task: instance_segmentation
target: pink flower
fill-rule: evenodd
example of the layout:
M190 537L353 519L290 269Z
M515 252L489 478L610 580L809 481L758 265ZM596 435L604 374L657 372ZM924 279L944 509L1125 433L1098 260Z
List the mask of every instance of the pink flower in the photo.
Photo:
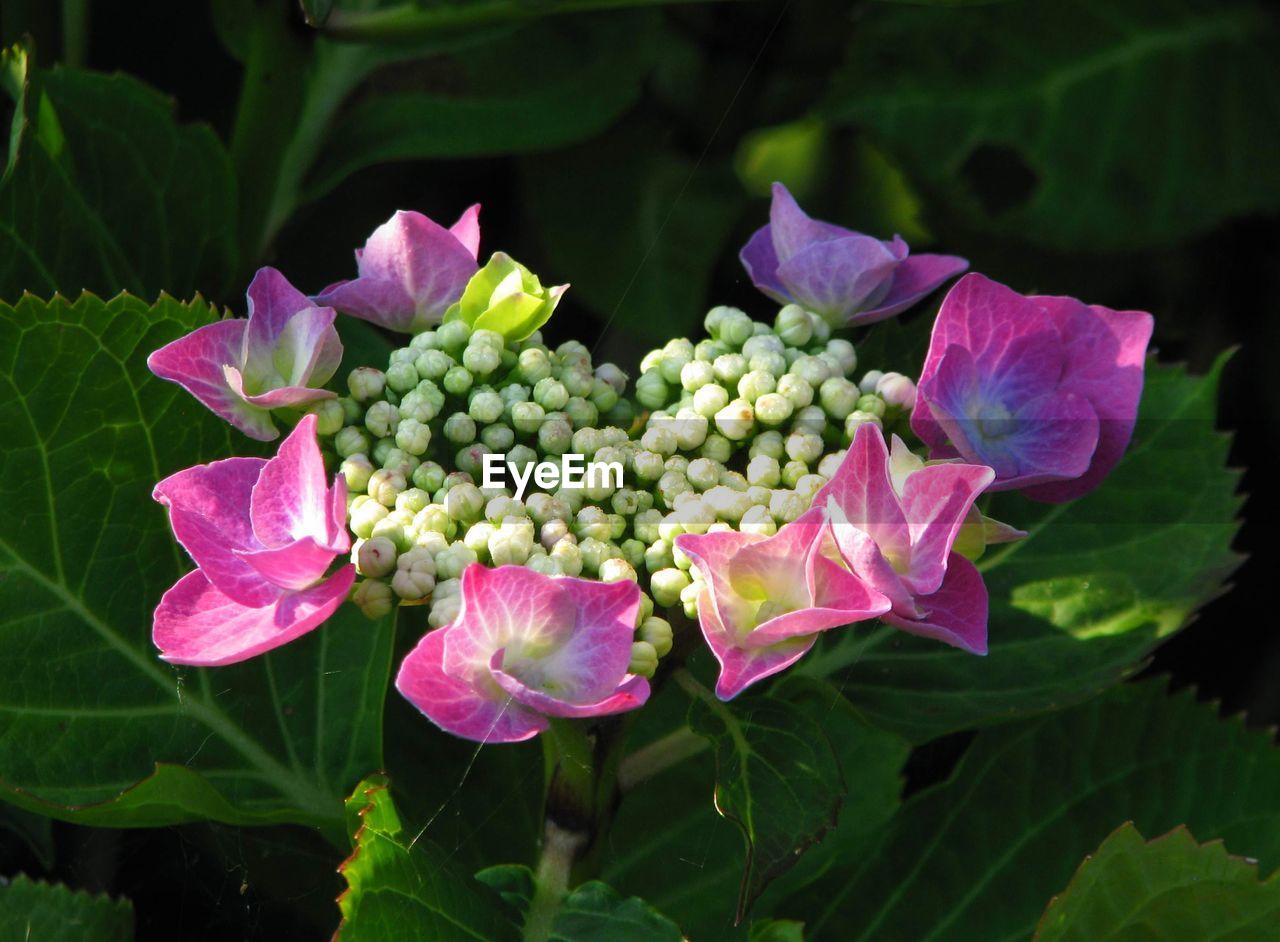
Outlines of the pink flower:
M965 258L927 254L910 256L907 244L899 237L887 242L827 222L811 219L798 205L784 185L775 182L769 224L758 230L741 250L740 258L757 289L782 304L793 302L824 317L833 327L877 322L905 310L969 266Z
M341 361L343 349L333 324L336 314L331 308L318 307L290 285L281 273L270 267L258 270L247 292L248 319L226 319L200 328L150 354L147 365L156 376L179 384L207 407L252 438L267 442L279 436L269 411L335 397L336 393L318 388L331 378Z
M831 481L814 497L814 508L826 511L839 553L854 572L892 604L881 619L913 634L933 638L977 654L986 654L988 598L981 576L969 560L951 550L976 498L994 478L989 467L952 462L924 465L895 435L891 458L879 428L869 423L858 428L851 448Z
M356 249L358 278L329 285L317 297L316 301L398 332L417 333L439 323L448 307L459 300L470 278L476 273L479 244L478 205L473 205L447 230L423 214L410 211L399 211L372 233L363 249Z
M886 613L890 603L856 576L825 554L831 537L822 509L816 506L771 536L734 531L677 535L675 544L690 557L705 581L697 610L703 634L722 668L715 690L720 699L730 700L748 686L791 665L813 646L819 632Z
M462 605L455 622L426 634L402 663L396 682L397 689L437 726L456 735L484 743L525 741L548 728L548 717L587 717L608 715L634 709L647 701L650 686L645 678L628 673L640 596L638 586L628 581L603 583L568 577L555 578L518 566L486 567L473 563L462 574Z
M285 644L317 627L339 607L354 581L354 566L347 564L325 579L331 561L351 548L346 528L346 487L340 475L330 489L315 435L316 417L309 415L289 434L273 459L232 458L186 469L159 482L153 497L168 508L173 533L199 566L166 592L154 614L153 640L165 661L200 666L217 666L239 662Z
M994 490L1021 489L1033 499L1051 502L1069 501L1097 487L1122 456L1131 436L1142 389L1145 354L1154 323L1145 312L1113 310L1064 297L1023 296L978 274L963 277L943 300L918 388L918 403L910 424L936 457L962 456L965 460L986 464L996 471Z

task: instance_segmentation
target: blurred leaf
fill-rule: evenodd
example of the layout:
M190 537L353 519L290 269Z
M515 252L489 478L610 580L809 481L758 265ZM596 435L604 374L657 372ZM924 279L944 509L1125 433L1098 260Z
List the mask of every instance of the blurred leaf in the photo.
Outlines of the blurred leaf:
M837 74L825 108L830 120L868 127L918 182L982 228L1059 248L1107 250L1163 245L1203 231L1232 216L1280 207L1280 99L1270 92L1280 79L1276 22L1262 7L1246 0L1138 0L1118 6L1105 0L1053 3L1021 1L956 9L885 4L869 11L853 32L847 63Z
M749 942L804 942L803 922L788 920L768 920L768 921L753 923L750 930Z
M1264 938L1269 932L1265 926L1280 927L1280 876L1260 883L1255 862L1229 855L1221 840L1200 846L1184 826L1147 843L1131 822L1113 832L1097 850L1084 859L1065 892L1053 899L1041 920L1035 938L1039 942L1100 942L1141 937L1194 942L1228 939Z
M678 922L691 939L747 939L747 926L734 929L735 899L743 880L741 831L717 814L712 794L716 779L715 756L707 749L633 786L625 795L609 837L602 877L625 893L638 893ZM782 713L813 735L812 749L833 748L839 767L836 775L852 786L840 807L837 825L770 886L753 908L760 919L774 912L793 890L865 853L868 837L891 818L899 803L900 771L909 747L897 737L866 725L834 690L824 685L789 677L775 689ZM664 730L683 726L685 696L671 684L647 705L641 720L640 742L646 742ZM770 820L776 810L767 804L756 809L757 816ZM779 817L763 826L783 830L786 823ZM797 915L789 908L778 915ZM673 803L672 795L685 796Z
M345 942L394 939L398 942L468 940L498 942L520 938L516 925L509 921L496 895L477 882L454 872L445 854L428 841L405 831L390 793L386 776L376 775L362 781L347 802L349 820L356 823L351 835L354 850L339 869L349 886L338 899L343 919L333 939Z
M12 882L0 885L0 941L5 942L129 942L133 939L134 920L132 906L128 900L113 900L104 895L93 895L80 891L74 891L63 885L35 882L20 873Z
M26 297L14 307L0 304L0 420L8 432L0 489L7 511L0 519L0 713L0 797L45 815L102 826L149 826L203 818L235 823L301 822L335 828L341 819L341 797L364 769L381 765L381 715L390 672L392 619L371 623L350 605L306 638L239 666L202 670L178 669L160 662L150 640L151 612L163 593L191 566L170 537L162 508L149 497L154 482L184 467L230 454L233 432L179 387L152 378L144 364L148 352L215 317L203 300L183 305L165 296L152 308L125 294L107 303L86 293L75 303Z
M656 342L684 334L705 313L707 289L713 266L720 260L742 204L743 195L727 170L692 163L655 142L656 130L634 123L619 127L598 141L563 152L523 161L529 217L536 221L550 265L544 275L548 281L565 280L573 284L565 303L589 305L610 324Z
M560 148L599 134L638 99L643 81L661 47L660 18L653 10L538 23L459 53L450 59L445 91L417 90L367 94L339 119L306 184L303 199L312 200L328 192L349 175L365 167L396 160L450 159L545 151Z
M797 199L804 199L814 185L823 167L824 149L827 143L825 126L817 119L807 118L792 123L759 129L744 136L739 144L734 163L737 175L749 192L757 196L769 196L773 182L783 182Z
M990 654L983 659L884 627L832 633L799 666L801 672L838 679L854 704L871 720L921 743L945 732L1001 721L1079 701L1133 673L1157 642L1180 629L1197 607L1218 593L1240 558L1229 549L1236 530L1238 472L1225 467L1230 438L1213 428L1223 356L1205 377L1191 377L1180 367L1150 364L1134 440L1125 456L1100 489L1070 504L1038 504L1013 494L1000 494L987 512L1029 531L1027 540L990 549L979 563L991 595Z
M5 87L16 102L7 168L0 182L0 297L14 300L27 290L43 294L89 290L111 295L122 289L152 299L163 290L182 296L224 290L236 265L234 178L224 149L208 126L175 124L172 103L157 91L126 75L103 75L61 67L35 71L24 49L4 52Z
M29 812L11 805L0 804L0 829L7 830L21 839L36 857L43 869L47 871L53 867L55 851L52 830L52 822L49 818Z
M805 921L811 940L907 940L982 939L988 942L1010 942L1029 938L1049 897L1066 885L1077 862L1118 825L1130 819L1145 833L1162 833L1184 822L1203 838L1222 838L1229 850L1260 858L1264 874L1280 863L1280 756L1267 733L1248 733L1240 720L1220 720L1213 709L1196 704L1189 692L1167 697L1160 681L1121 687L1070 711L980 732L949 780L908 799L879 844L824 884L826 904Z
M635 897L624 899L608 885L598 880L582 884L567 894L555 915L548 942L680 942L682 936L680 928L643 900ZM529 868L521 865L502 865L488 868L477 874L477 879L501 895L523 920L526 916L535 888L534 876Z

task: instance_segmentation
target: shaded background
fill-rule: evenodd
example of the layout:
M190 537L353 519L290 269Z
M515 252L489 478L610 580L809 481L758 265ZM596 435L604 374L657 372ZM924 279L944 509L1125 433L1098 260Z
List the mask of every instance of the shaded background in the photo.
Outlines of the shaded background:
M1268 367L1277 349L1276 300L1280 293L1280 81L1275 70L1276 14L1259 3L1156 0L988 3L711 3L550 18L402 41L356 57L367 76L340 96L310 149L290 137L317 91L296 81L339 46L306 24L296 4L115 2L2 3L0 29L5 44L32 35L42 66L57 60L133 75L171 97L180 120L207 122L227 145L241 185L228 256L188 286L238 310L247 279L259 264L275 264L306 292L353 273L351 249L396 208L418 209L445 223L479 200L485 249L505 248L551 282L574 283L548 334L555 341L577 336L632 371L645 348L697 330L709 303L736 303L763 317L770 309L740 272L736 250L766 215L768 181L783 179L815 215L884 237L898 231L914 246L964 254L981 271L1024 292L1069 293L1090 302L1154 312L1159 357L1203 371L1223 347L1241 345L1225 376L1220 426L1236 432L1232 454L1250 494L1237 547L1248 556L1231 591L1156 653L1152 666L1264 726L1280 721L1280 640L1264 608L1277 558L1265 535L1276 513L1271 464L1280 432L1280 388ZM141 938L304 937L299 920L327 938L338 884L327 849L317 843L314 866L283 875L272 864L273 832L194 826L145 832L94 831L58 824L52 866L58 878L134 897ZM241 89L247 67L252 91L276 100L275 120L257 129L242 126ZM913 759L913 783L945 775L953 751L945 742ZM39 864L28 845L3 841L0 873ZM60 287L115 291L88 267ZM279 203L280 180L294 179L297 198ZM182 284L143 284L134 290L182 292Z

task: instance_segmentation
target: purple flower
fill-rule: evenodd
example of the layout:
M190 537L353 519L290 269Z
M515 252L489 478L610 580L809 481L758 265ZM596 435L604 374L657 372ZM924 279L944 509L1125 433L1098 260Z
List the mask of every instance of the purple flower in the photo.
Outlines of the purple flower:
M232 458L186 469L159 482L153 497L168 508L174 535L199 567L179 580L163 597L154 615L153 640L165 661L200 666L217 666L239 662L287 643L317 627L334 612L346 596L354 580L354 567L348 563L326 578L324 574L334 559L351 548L346 528L346 487L340 475L330 489L315 435L316 417L308 414L288 436L273 459Z
M623 712L641 706L650 695L647 679L628 673L640 596L637 584L627 581L603 583L574 578L549 576L515 565L491 569L473 563L462 573L462 606L454 622L425 635L403 662L396 680L397 689L437 726L456 735L484 743L523 741L548 728L548 717L593 717Z
M722 667L715 693L727 701L752 684L790 666L814 645L819 632L881 615L889 609L889 602L825 553L831 536L823 512L816 506L771 536L733 531L678 535L675 543L693 562L705 581L698 605L699 620L705 639Z
M806 216L783 184L774 183L769 224L756 231L739 255L755 286L779 303L795 303L824 317L832 326L849 326L882 320L909 308L947 280L968 268L968 261L959 257L929 254L909 256L907 244L899 237L887 242Z
M247 291L248 319L226 319L200 328L150 354L147 365L156 376L182 386L208 408L254 439L269 441L279 436L269 411L335 397L335 393L320 388L337 370L344 350L333 324L336 316L333 308L319 307L295 289L279 271L269 267L259 269Z
M317 302L398 332L417 333L440 322L447 308L459 300L468 281L478 271L479 227L479 204L468 208L451 228L444 228L419 212L399 211L373 232L362 249L356 249L358 278L329 285L316 297Z
M994 477L989 467L952 462L924 465L895 435L891 457L879 428L867 423L859 427L852 445L832 480L815 495L814 508L826 511L841 556L849 568L892 605L881 619L908 632L935 639L977 654L986 654L988 599L980 574L970 561L952 550L976 498Z
M1154 323L1147 312L1113 310L1064 297L1023 296L978 274L969 274L952 287L941 306L922 373L912 427L936 457L959 456L991 466L997 472L993 490L1020 489L1034 499L1051 502L1069 501L1095 488L1118 462L1131 436L1143 384L1145 354Z

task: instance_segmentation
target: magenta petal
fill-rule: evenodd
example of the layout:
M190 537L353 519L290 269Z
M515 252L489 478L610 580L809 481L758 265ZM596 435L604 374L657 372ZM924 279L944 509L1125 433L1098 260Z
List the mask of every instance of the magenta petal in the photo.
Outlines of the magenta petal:
M474 204L462 213L458 220L448 229L470 254L473 259L477 259L480 245L480 231L478 219L481 204Z
M699 602L699 622L708 645L721 666L721 671L715 687L716 696L726 701L735 697L750 685L787 668L811 649L817 638L816 634L789 639L767 648L749 649L740 647L721 622L710 597L711 590L705 587Z
M244 380L239 370L231 366L225 366L224 373L228 386L244 401L260 409L268 410L286 407L295 407L322 400L336 398L336 393L327 390L301 386L292 386L273 389L261 394L251 395L244 392Z
M239 662L285 644L316 628L334 612L346 597L355 577L354 566L347 565L324 582L306 591L282 596L276 603L258 608L248 608L222 594L199 569L185 576L165 594L154 613L153 640L164 659L172 663L196 666L220 666Z
M362 277L357 279L338 282L326 288L314 299L319 303L331 306L344 313L399 332L410 332L416 316L415 303L406 286L397 281Z
M454 629L450 626L429 632L403 660L396 678L396 687L415 707L440 728L455 735L483 743L516 742L529 739L547 728L548 722L544 716L517 703L507 694L497 698L482 695L468 683L446 673L443 668L446 635Z
M786 288L789 295L806 308L822 315L833 323L851 318L859 309L877 304L889 290L894 271L900 264L883 242L870 236L851 233L841 238L812 243L801 248L779 265L776 277Z
M892 612L881 617L884 621L910 633L938 640L972 653L982 655L987 654L988 594L977 568L967 559L953 553L947 563L946 577L937 592L917 600L919 605L926 613L923 619L909 619Z
M888 466L889 454L881 430L874 425L866 424L858 428L852 444L833 477L814 497L813 506L826 508L828 500L834 500L850 523L867 533L891 562L904 563L909 559L911 538L908 522L892 484Z
M819 632L880 616L890 610L890 602L885 596L870 589L862 579L826 557L819 556L814 561L816 583L821 586L821 597L815 600L814 606L776 617L758 626L743 640L743 647L751 649L765 648L789 639L813 635Z
M320 545L313 537L308 537L282 547L249 551L237 551L236 555L246 563L265 580L283 589L293 591L304 589L318 581L324 574L336 555L332 548Z
M308 536L321 540L328 539L330 509L324 464L316 439L316 416L306 415L281 445L275 456L266 463L253 490L251 512L254 531L264 546L276 547L289 544Z
M556 581L574 602L576 609L576 629L560 648L540 659L538 669L555 682L564 699L580 703L605 700L617 689L627 672L640 602L640 590L636 584L625 580L612 583L601 583L589 580L564 578Z
M153 497L168 508L174 536L196 563L222 592L242 605L256 607L268 604L278 597L280 589L266 583L261 576L238 556L236 552L260 549L261 545L252 530L248 510L252 490L266 462L256 458L232 458L187 469L170 476L155 486Z
M856 313L847 322L850 326L874 323L909 309L948 280L966 271L969 264L966 259L954 256L930 254L922 254L905 257L895 269L892 285L887 293L874 308Z
M755 232L749 239L739 254L739 258L756 288L780 304L789 303L792 299L778 277L779 259L774 248L771 227L766 225Z
M892 610L908 617L917 617L918 611L910 591L871 537L859 528L849 523L843 516L835 502L829 502L832 530L839 553L849 567L871 588L886 598Z
M576 718L610 715L631 710L643 705L647 701L650 691L648 681L642 677L631 675L622 683L610 686L611 693L596 701L582 703L569 701L528 686L516 677L502 671L503 650L493 655L490 666L492 676L499 686L518 703L545 716Z
M272 267L263 267L257 271L246 293L248 319L242 354L236 362L250 365L251 369L256 359L260 358L266 367L270 366L271 355L290 321L298 311L313 307L312 301L292 286L282 273Z
M806 246L813 243L838 239L857 234L848 229L809 217L800 207L784 184L775 182L772 186L772 197L770 213L770 230L779 263L784 263Z
M158 377L178 384L213 412L253 439L268 441L278 437L278 432L268 413L245 402L228 384L223 367L238 364L246 329L245 320L228 319L201 327L153 352L147 359L149 369Z
M956 463L925 466L909 475L903 487L902 506L912 533L911 564L905 580L915 596L928 595L938 590L944 578L952 546L976 499L994 479L994 472L987 466Z

